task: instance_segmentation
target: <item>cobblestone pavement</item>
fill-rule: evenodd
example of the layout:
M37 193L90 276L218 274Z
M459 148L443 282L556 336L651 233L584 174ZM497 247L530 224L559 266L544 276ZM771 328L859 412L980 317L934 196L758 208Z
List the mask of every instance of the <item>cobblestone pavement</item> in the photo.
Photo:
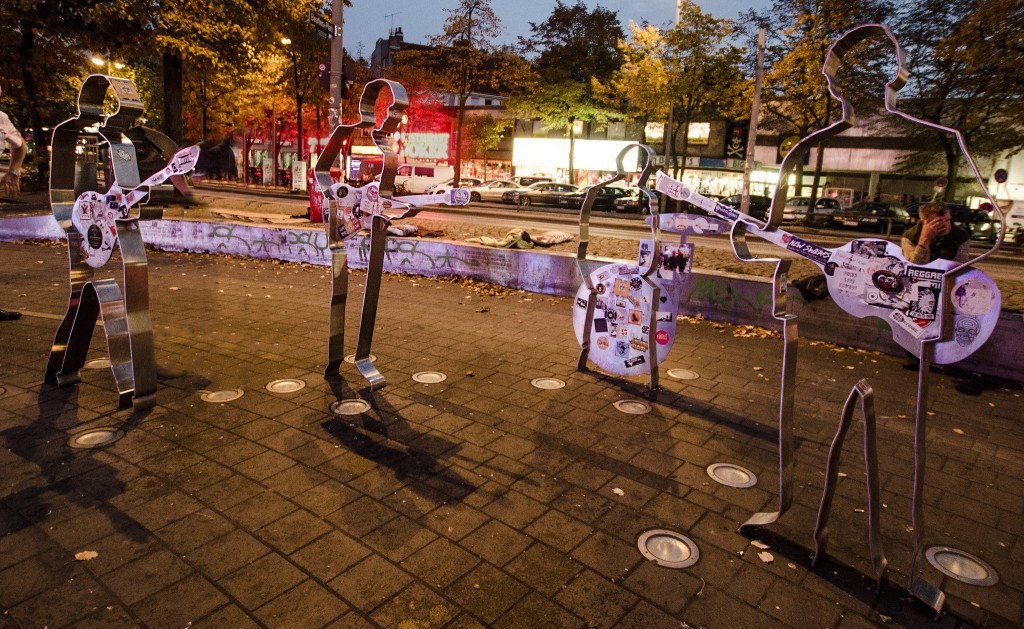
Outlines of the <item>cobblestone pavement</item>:
M83 369L81 384L64 389L42 384L43 367L59 319L67 307L67 264L64 246L0 243L4 303L24 311L22 319L0 325L0 627L484 627L716 627L1021 626L1024 602L1024 462L1019 385L980 380L953 372L932 374L925 508L929 544L960 548L981 557L999 571L999 584L986 588L955 582L922 561L919 567L951 597L939 622L901 591L908 563L915 375L893 357L813 342L800 343L796 407L796 490L794 506L779 523L755 536L767 550L734 531L751 513L775 505L778 482L775 420L781 341L769 333L700 321L684 322L665 368L694 369L697 380L664 379L651 413L626 416L613 402L643 397L643 383L577 371L569 301L469 282L386 276L372 353L389 385L373 394L347 363L341 380L324 381L329 273L325 268L202 255L150 254L150 300L161 379L156 408L141 414L115 410L117 396L108 369ZM830 559L811 567L808 550L827 454L843 400L859 377L876 386L884 543L890 566L887 584L877 596L867 581L865 490L858 424L847 438L831 525ZM687 570L664 569L644 559L635 546L640 533L660 527L683 532L697 543L701 558ZM743 490L716 484L704 471L716 461L740 464L757 474L757 486ZM98 426L119 426L125 437L99 450L71 450L68 436ZM353 272L347 338L354 343L362 274ZM370 409L358 416L335 416L328 408L338 399L363 399ZM265 385L280 378L300 378L308 386L292 394L274 394ZM201 393L237 389L245 395L227 403L204 403ZM418 384L410 376L430 369L448 375L440 384ZM559 377L567 386L551 391L530 386L535 377ZM97 327L89 358L105 356L103 336Z

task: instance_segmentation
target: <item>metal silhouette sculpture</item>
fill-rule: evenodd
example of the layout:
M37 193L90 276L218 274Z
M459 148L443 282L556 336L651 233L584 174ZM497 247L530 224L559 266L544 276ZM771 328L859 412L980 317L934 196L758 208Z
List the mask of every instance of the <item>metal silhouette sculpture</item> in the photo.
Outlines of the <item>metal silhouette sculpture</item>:
M674 341L681 279L680 275L689 269L689 249L682 243L673 250L675 257L670 263L660 239L660 223L654 195L646 186L653 171L653 152L647 145L635 144L624 147L617 157L617 174L591 187L584 199L580 213L580 232L576 263L583 280L577 293L573 313L574 330L581 348L577 369L585 372L589 360L605 371L620 376L634 376L650 373L649 388L652 393L658 385L658 365L668 354ZM643 164L638 186L651 208L651 241L642 241L637 266L621 263L604 264L595 269L587 258L590 215L600 189L624 178L627 174L624 165L625 156L638 148Z
M314 172L318 191L327 199L329 210L323 214L331 254L332 272L332 288L329 319L328 354L325 377L338 376L344 353L344 330L348 288L348 270L346 241L365 229L370 229L370 244L365 287L354 361L358 370L368 382L372 391L386 386L386 381L371 361L370 353L376 317L388 228L393 220L411 217L420 211L422 205L442 203L450 205L466 205L469 201L468 189L455 188L440 194L394 196L394 181L398 166L398 157L391 142L391 135L397 131L409 102L404 86L392 81L379 79L366 83L359 102L359 121L351 125L342 125L335 128L318 159ZM379 181L357 188L344 183L334 183L329 171L356 130L369 129L374 143L383 153L383 170ZM387 105L384 120L378 120L375 113L376 100L384 89L390 90L392 101Z
M125 134L144 109L135 85L128 79L93 74L83 82L78 101L78 115L58 125L53 132L50 183L50 196L53 215L67 235L71 290L68 309L57 330L46 367L45 380L63 387L78 384L97 318L101 316L120 407L131 405L135 411L155 406L156 372L148 292L148 266L138 220L161 218L162 209L133 209L148 198L150 187L171 179L177 187L184 187L183 176L193 168L199 152L198 146L179 151L165 168L140 183L135 147ZM95 133L108 143L113 181L105 195L88 190L75 198L75 149L81 136L92 126L99 127ZM107 264L116 245L121 249L123 268L123 290L113 278L95 279L95 270ZM104 99L109 88L117 102L117 109L108 115L104 112Z
M967 358L987 340L997 324L1002 303L998 288L988 275L971 266L998 250L1005 233L1005 217L987 188L961 134L957 130L913 117L897 108L897 93L909 79L903 50L892 32L884 24L869 24L852 28L829 48L823 70L831 94L842 103L842 119L800 140L784 158L767 223L752 222L754 234L816 262L824 270L831 297L842 309L856 317L876 316L888 322L896 342L919 359L914 445L915 451L912 506L913 550L907 585L908 592L940 613L946 596L939 588L915 573L924 542L923 492L925 485L926 425L929 366L933 363L948 364ZM939 259L919 266L905 260L899 247L885 240L859 239L835 250L820 248L779 229L788 189L788 179L813 146L821 145L858 123L852 103L840 93L835 77L847 52L869 37L886 37L896 50L897 72L885 86L885 109L889 114L954 136L966 162L1000 222L999 236L987 251L963 263ZM854 395L861 398L866 432L865 451L869 501L869 548L876 579L881 581L886 565L876 521L878 512L877 469L873 432L873 390L864 380L852 390L829 454L830 467L837 459L850 420ZM826 551L827 525L835 484L834 475L827 475L814 533L816 544L815 560ZM780 494L792 494L792 479L783 450L792 452L792 427L785 425L780 416ZM758 524L759 513L744 525ZM783 384L783 399L793 392ZM784 432L789 443L782 444Z

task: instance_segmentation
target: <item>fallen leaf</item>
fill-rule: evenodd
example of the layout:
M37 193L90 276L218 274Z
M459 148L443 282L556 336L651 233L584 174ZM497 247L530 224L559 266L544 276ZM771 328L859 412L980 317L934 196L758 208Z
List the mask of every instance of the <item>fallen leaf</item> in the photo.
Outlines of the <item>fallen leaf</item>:
M98 553L95 551L82 551L75 554L75 561L88 561L98 557Z
M855 508L854 511L856 513L863 513L865 512L864 509L859 508Z
M774 561L774 557L771 553L767 552L761 552L757 554L761 561L765 563L771 563Z
M756 540L752 540L751 545L763 550L770 548L770 546L761 542Z
M616 488L611 489L613 493L619 496L624 496L625 492L621 489L616 487Z
M798 567L793 563L787 563L787 567L791 569L795 569Z
M480 584L476 583L474 583L473 586L473 588L478 590L481 588Z
M975 607L978 608L982 607L976 602L970 600L970 604Z
M958 428L954 428L953 431L956 434L960 435L964 435L965 433L962 429Z
M846 473L840 472L838 473L838 477L843 478L847 477L848 476Z

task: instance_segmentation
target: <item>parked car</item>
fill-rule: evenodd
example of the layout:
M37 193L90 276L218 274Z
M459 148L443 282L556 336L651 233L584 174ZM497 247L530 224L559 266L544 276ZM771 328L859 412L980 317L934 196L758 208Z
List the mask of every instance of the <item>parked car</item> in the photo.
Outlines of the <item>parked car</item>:
M471 202L492 201L501 201L504 193L521 188L515 181L505 179L499 180L490 180L474 186L469 187Z
M952 222L969 233L972 240L993 241L998 237L999 229L998 222L987 212L980 209L972 209L962 204L946 203L947 207L950 211ZM915 224L919 219L919 209L922 203L914 203L905 207L911 218L909 224Z
M623 195L614 200L614 211L621 213L633 213L648 214L650 211L649 200L647 196L641 193L640 189L636 187L625 188Z
M896 203L884 202L860 202L843 211L833 219L839 226L884 234L901 235L910 223L910 216L906 209Z
M539 182L525 188L520 188L503 194L502 198L503 202L526 206L535 205L542 205L557 206L559 198L564 194L578 190L575 185L549 182Z
M551 177L538 175L533 175L529 176L514 176L507 179L522 187L528 187L535 183L546 182L552 182L553 180Z
M438 194L443 193L453 188L454 176L441 183L436 184L429 187L424 191L428 194ZM481 180L476 178L463 176L460 179L459 187L466 188L482 184Z
M783 213L782 222L788 222L802 220L807 217L810 204L810 197L794 197L787 200ZM814 205L814 213L815 221L828 222L833 217L842 212L842 207L836 198L818 198Z
M403 194L423 194L427 188L441 183L454 177L454 171L453 166L428 164L416 162L410 162L399 165L394 182L395 189Z
M592 209L600 211L615 211L615 201L623 197L627 194L627 190L620 187L609 186L597 189L595 201ZM573 209L580 209L586 196L591 188L589 187L566 193L558 198L558 206Z
M766 220L768 211L771 204L771 198L766 196L754 195L750 195L750 204L748 214L753 217L760 220ZM721 199L720 202L725 205L736 209L740 209L741 195L737 194Z

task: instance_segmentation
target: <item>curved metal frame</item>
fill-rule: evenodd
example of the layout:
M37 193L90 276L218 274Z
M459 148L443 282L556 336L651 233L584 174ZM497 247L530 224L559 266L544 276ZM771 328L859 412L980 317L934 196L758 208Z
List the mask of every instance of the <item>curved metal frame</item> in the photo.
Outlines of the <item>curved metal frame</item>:
M157 386L152 324L149 312L148 285L148 265L138 222L140 218L161 218L162 211L153 211L115 218L118 245L122 254L124 296L115 281L110 279L94 281L95 270L86 264L81 254L82 236L71 223L74 201L75 147L80 136L88 126L99 125L98 134L109 144L114 179L123 189L140 185L135 148L123 134L143 111L142 102L134 85L129 79L92 74L83 82L78 101L78 114L54 128L52 143L50 187L51 206L55 218L67 235L71 291L67 311L57 330L48 360L44 380L66 386L79 382L97 316L101 314L113 373L119 394L119 407L130 405L137 411L154 406ZM110 115L104 115L103 104L108 87L117 99L118 109Z
M951 296L956 278L967 272L975 264L998 250L1004 238L1006 225L1004 213L989 192L961 133L955 129L920 119L897 109L897 92L906 84L910 74L906 67L904 51L890 29L885 24L865 24L847 31L828 50L823 70L830 92L842 104L842 116L840 120L802 139L786 155L780 168L779 179L770 210L766 229L773 230L780 225L788 188L788 178L812 147L826 142L857 123L857 115L852 105L840 92L835 78L846 54L855 46L871 36L886 37L896 50L897 71L885 86L885 107L888 112L905 120L942 132L952 134L984 194L991 204L1000 224L999 236L990 249L981 254L950 268L943 273L941 295ZM912 501L913 550L907 586L910 593L940 613L946 596L939 588L916 574L917 561L923 550L925 529L923 509L923 493L925 482L927 395L929 368L935 354L935 343L952 338L952 299L943 298L937 314L939 336L921 339L918 353L919 369L914 441L915 448L913 497Z
M329 171L341 154L342 147L356 129L371 129L371 138L383 154L383 169L379 186L371 183L366 190L376 189L378 200L366 202L371 205L369 258L354 361L358 370L369 383L371 391L384 387L387 383L370 358L370 354L378 304L387 233L391 221L413 216L420 211L419 205L429 203L465 204L469 199L468 192L459 187L441 195L414 195L395 197L394 182L398 167L398 158L389 136L397 131L409 102L405 88L400 83L379 78L366 84L359 100L359 120L353 124L337 126L332 132L324 149L319 156L314 172L317 188L328 201L328 210L324 217L332 265L332 287L329 313L328 358L324 372L325 378L339 375L344 353L344 333L348 288L348 265L345 241L355 235L359 230L339 232L340 201L350 195L362 197L362 191L342 183L334 184ZM378 122L375 111L378 98L385 88L392 95L384 119Z
M647 198L651 213L650 223L653 249L648 265L638 269L641 280L652 289L653 303L657 304L660 299L660 287L649 278L657 269L660 256L660 222L655 195L646 185L655 170L653 149L643 144L629 144L621 149L616 159L616 175L590 187L581 206L579 224L579 239L576 256L577 265L587 289L587 306L581 350L577 364L577 371L586 371L596 302L596 292L591 276L590 263L587 259L590 236L590 221L592 209L597 197L598 190L625 178L627 174L624 163L625 156L635 148L643 152L644 163L637 186ZM654 393L658 385L659 378L656 343L650 342L647 349L647 361L650 366L649 390ZM652 307L647 324L652 340L657 328L657 309Z

